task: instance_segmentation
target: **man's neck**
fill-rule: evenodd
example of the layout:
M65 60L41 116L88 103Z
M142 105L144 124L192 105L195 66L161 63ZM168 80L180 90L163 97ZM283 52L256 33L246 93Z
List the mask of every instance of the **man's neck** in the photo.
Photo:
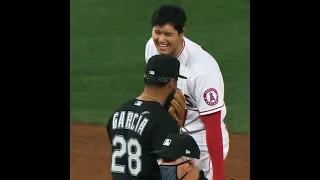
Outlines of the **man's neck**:
M153 88L151 88L145 87L143 93L137 98L139 99L147 101L153 101L158 102L162 105L164 105L165 102L167 98L164 92L162 92L164 91L159 89Z
M174 53L173 52L174 57L179 58L176 56L179 56L180 52L183 50L184 46L184 39L182 38L178 46L178 47Z

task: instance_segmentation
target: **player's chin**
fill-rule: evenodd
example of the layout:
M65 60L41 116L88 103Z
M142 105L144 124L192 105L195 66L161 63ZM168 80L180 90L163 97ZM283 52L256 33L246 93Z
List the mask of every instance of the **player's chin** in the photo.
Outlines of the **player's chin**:
M166 47L162 47L158 46L157 49L159 53L159 54L163 54L166 55L170 54L170 46L169 45Z

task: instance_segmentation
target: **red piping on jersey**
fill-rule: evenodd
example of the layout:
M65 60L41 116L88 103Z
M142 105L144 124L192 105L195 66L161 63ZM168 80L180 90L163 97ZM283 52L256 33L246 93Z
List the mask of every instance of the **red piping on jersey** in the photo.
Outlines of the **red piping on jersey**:
M204 113L218 109L224 106L223 104L222 106L208 110L200 112L198 113Z
M221 121L221 111L219 111L214 113L206 115L201 116L201 118L205 126L206 130L206 137L207 145L213 168L213 179L216 180L224 180L224 170L223 149L223 142L222 138Z
M182 39L183 41L183 46L181 50L176 57L176 58L180 58L179 57L182 53L185 47L185 43L184 39Z

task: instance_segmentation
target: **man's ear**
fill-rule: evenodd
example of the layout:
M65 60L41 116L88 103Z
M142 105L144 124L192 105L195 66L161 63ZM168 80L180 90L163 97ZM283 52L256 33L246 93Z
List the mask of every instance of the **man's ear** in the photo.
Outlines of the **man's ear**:
M183 30L180 34L181 38L182 37L185 35L185 31L186 29L184 25Z
M197 166L195 160L191 160L189 163L189 168L192 169L197 169Z
M188 166L186 170L187 173L190 173L196 169L195 166L195 165L191 160L188 164Z
M174 89L175 88L174 85L175 87L174 81L172 78L167 84L167 88L170 89Z

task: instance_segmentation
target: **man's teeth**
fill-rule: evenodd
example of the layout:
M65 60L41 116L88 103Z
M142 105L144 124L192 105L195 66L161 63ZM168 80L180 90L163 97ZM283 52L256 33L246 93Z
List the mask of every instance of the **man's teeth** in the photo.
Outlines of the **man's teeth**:
M169 46L166 44L159 44L159 46L164 47Z

